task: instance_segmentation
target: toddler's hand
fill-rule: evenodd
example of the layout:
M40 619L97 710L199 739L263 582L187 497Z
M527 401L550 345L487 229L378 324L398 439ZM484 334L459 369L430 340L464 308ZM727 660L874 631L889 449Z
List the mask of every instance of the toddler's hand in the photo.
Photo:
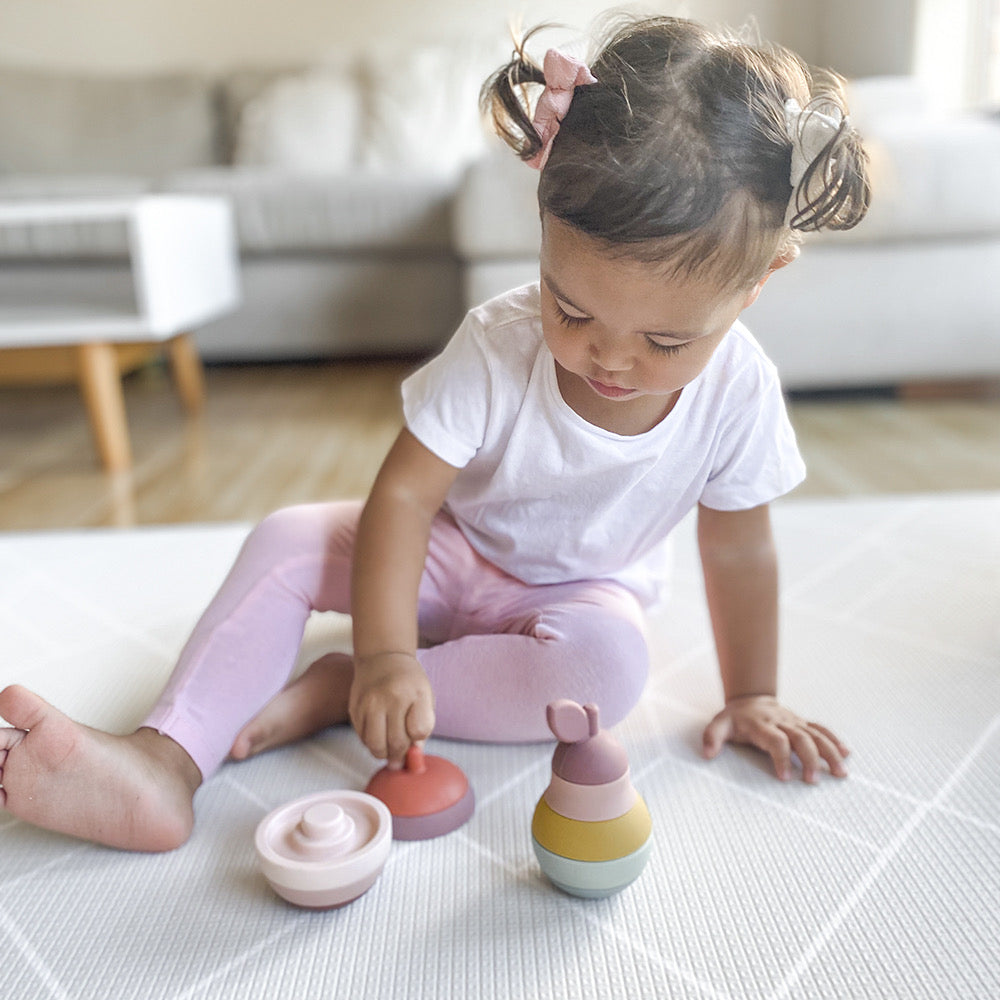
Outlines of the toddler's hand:
M377 759L387 759L390 768L402 768L406 752L412 744L425 740L430 736L434 726L433 694L427 677L416 658L406 653L386 653L355 662L355 672L349 699L350 719L363 743Z
M767 696L748 696L731 700L706 728L703 735L703 755L709 759L716 757L726 742L751 745L771 755L778 779L787 780L791 777L791 752L795 753L801 763L803 781L815 783L820 760L825 760L833 776L845 777L847 772L843 762L850 752L831 731L821 725L806 721L780 704L775 697Z

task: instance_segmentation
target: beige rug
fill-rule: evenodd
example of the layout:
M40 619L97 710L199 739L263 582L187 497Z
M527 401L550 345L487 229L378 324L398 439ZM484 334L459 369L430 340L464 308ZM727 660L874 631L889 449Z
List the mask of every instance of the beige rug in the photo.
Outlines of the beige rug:
M962 495L841 502L785 501L774 512L783 565L783 690L787 702L832 726L854 749L849 780L780 784L758 754L730 749L710 764L696 754L701 728L717 707L719 692L690 523L680 530L675 604L653 622L654 671L641 706L617 730L654 820L655 849L646 871L631 887L607 901L581 901L558 893L541 877L529 841L531 811L547 780L551 748L431 743L464 768L477 791L478 811L466 828L435 841L394 845L386 870L370 892L343 910L313 914L282 904L256 873L253 830L266 811L293 797L328 787L362 788L375 766L346 728L244 765L229 765L199 793L197 832L185 848L165 856L131 856L44 833L0 814L0 998L171 998L599 998L984 998L1000 996L1000 495ZM85 722L123 731L142 719L188 630L232 559L246 527L226 526L0 537L0 683L25 682ZM317 620L309 649L346 640L343 620Z

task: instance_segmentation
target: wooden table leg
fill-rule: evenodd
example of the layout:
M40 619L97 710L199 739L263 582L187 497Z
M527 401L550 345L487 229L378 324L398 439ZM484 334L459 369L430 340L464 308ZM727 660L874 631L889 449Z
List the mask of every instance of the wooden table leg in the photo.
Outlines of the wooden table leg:
M205 397L203 368L192 334L183 333L170 339L167 346L176 385L185 409L192 414L200 412L203 406Z
M78 352L80 385L88 413L97 449L105 468L112 472L131 467L131 453L120 371L114 346L105 342L92 342L79 345Z

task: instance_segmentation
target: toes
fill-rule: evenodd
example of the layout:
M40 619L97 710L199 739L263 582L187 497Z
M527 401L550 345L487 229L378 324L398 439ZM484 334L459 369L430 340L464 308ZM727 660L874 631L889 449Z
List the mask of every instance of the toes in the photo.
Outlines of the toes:
M6 808L6 792L3 785L4 765L6 761L8 753L8 749L0 749L0 809Z
M17 686L12 686L0 691L0 715L6 720L19 728L0 727L0 809L6 805L6 793L2 787L4 770L10 751L22 743L27 735L27 730L39 721L47 706L44 701L25 689Z
M20 744L27 734L23 729L0 728L0 809L6 808L7 796L3 783L4 779L4 770L10 751Z
M44 700L20 685L12 685L0 691L0 716L17 729L30 730L41 721L50 708Z
M234 760L243 761L278 744L271 730L261 727L259 720L254 720L235 737L229 756Z
M21 743L27 734L25 730L9 728L0 728L0 768L1 770L6 760L8 752L13 749Z
M250 757L256 751L256 742L253 735L242 731L235 739L230 752L230 757L235 760L244 760Z

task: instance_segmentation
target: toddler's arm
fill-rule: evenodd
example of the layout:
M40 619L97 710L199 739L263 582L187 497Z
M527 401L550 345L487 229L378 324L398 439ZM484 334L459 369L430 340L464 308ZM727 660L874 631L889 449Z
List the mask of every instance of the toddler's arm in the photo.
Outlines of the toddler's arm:
M410 744L428 738L434 726L433 694L426 676L417 659L417 598L432 522L458 472L423 446L407 429L403 429L382 465L361 517L354 551L351 604L353 623L355 673L350 698L350 716L355 729L373 755L399 768Z
M703 744L705 757L715 757L727 741L752 745L770 754L778 777L785 781L791 774L791 751L798 755L805 781L814 783L821 758L836 777L846 775L843 759L850 752L832 732L820 725L806 721L777 702L778 604L777 560L767 504L750 510L725 512L699 506L698 541L726 704L705 730Z

